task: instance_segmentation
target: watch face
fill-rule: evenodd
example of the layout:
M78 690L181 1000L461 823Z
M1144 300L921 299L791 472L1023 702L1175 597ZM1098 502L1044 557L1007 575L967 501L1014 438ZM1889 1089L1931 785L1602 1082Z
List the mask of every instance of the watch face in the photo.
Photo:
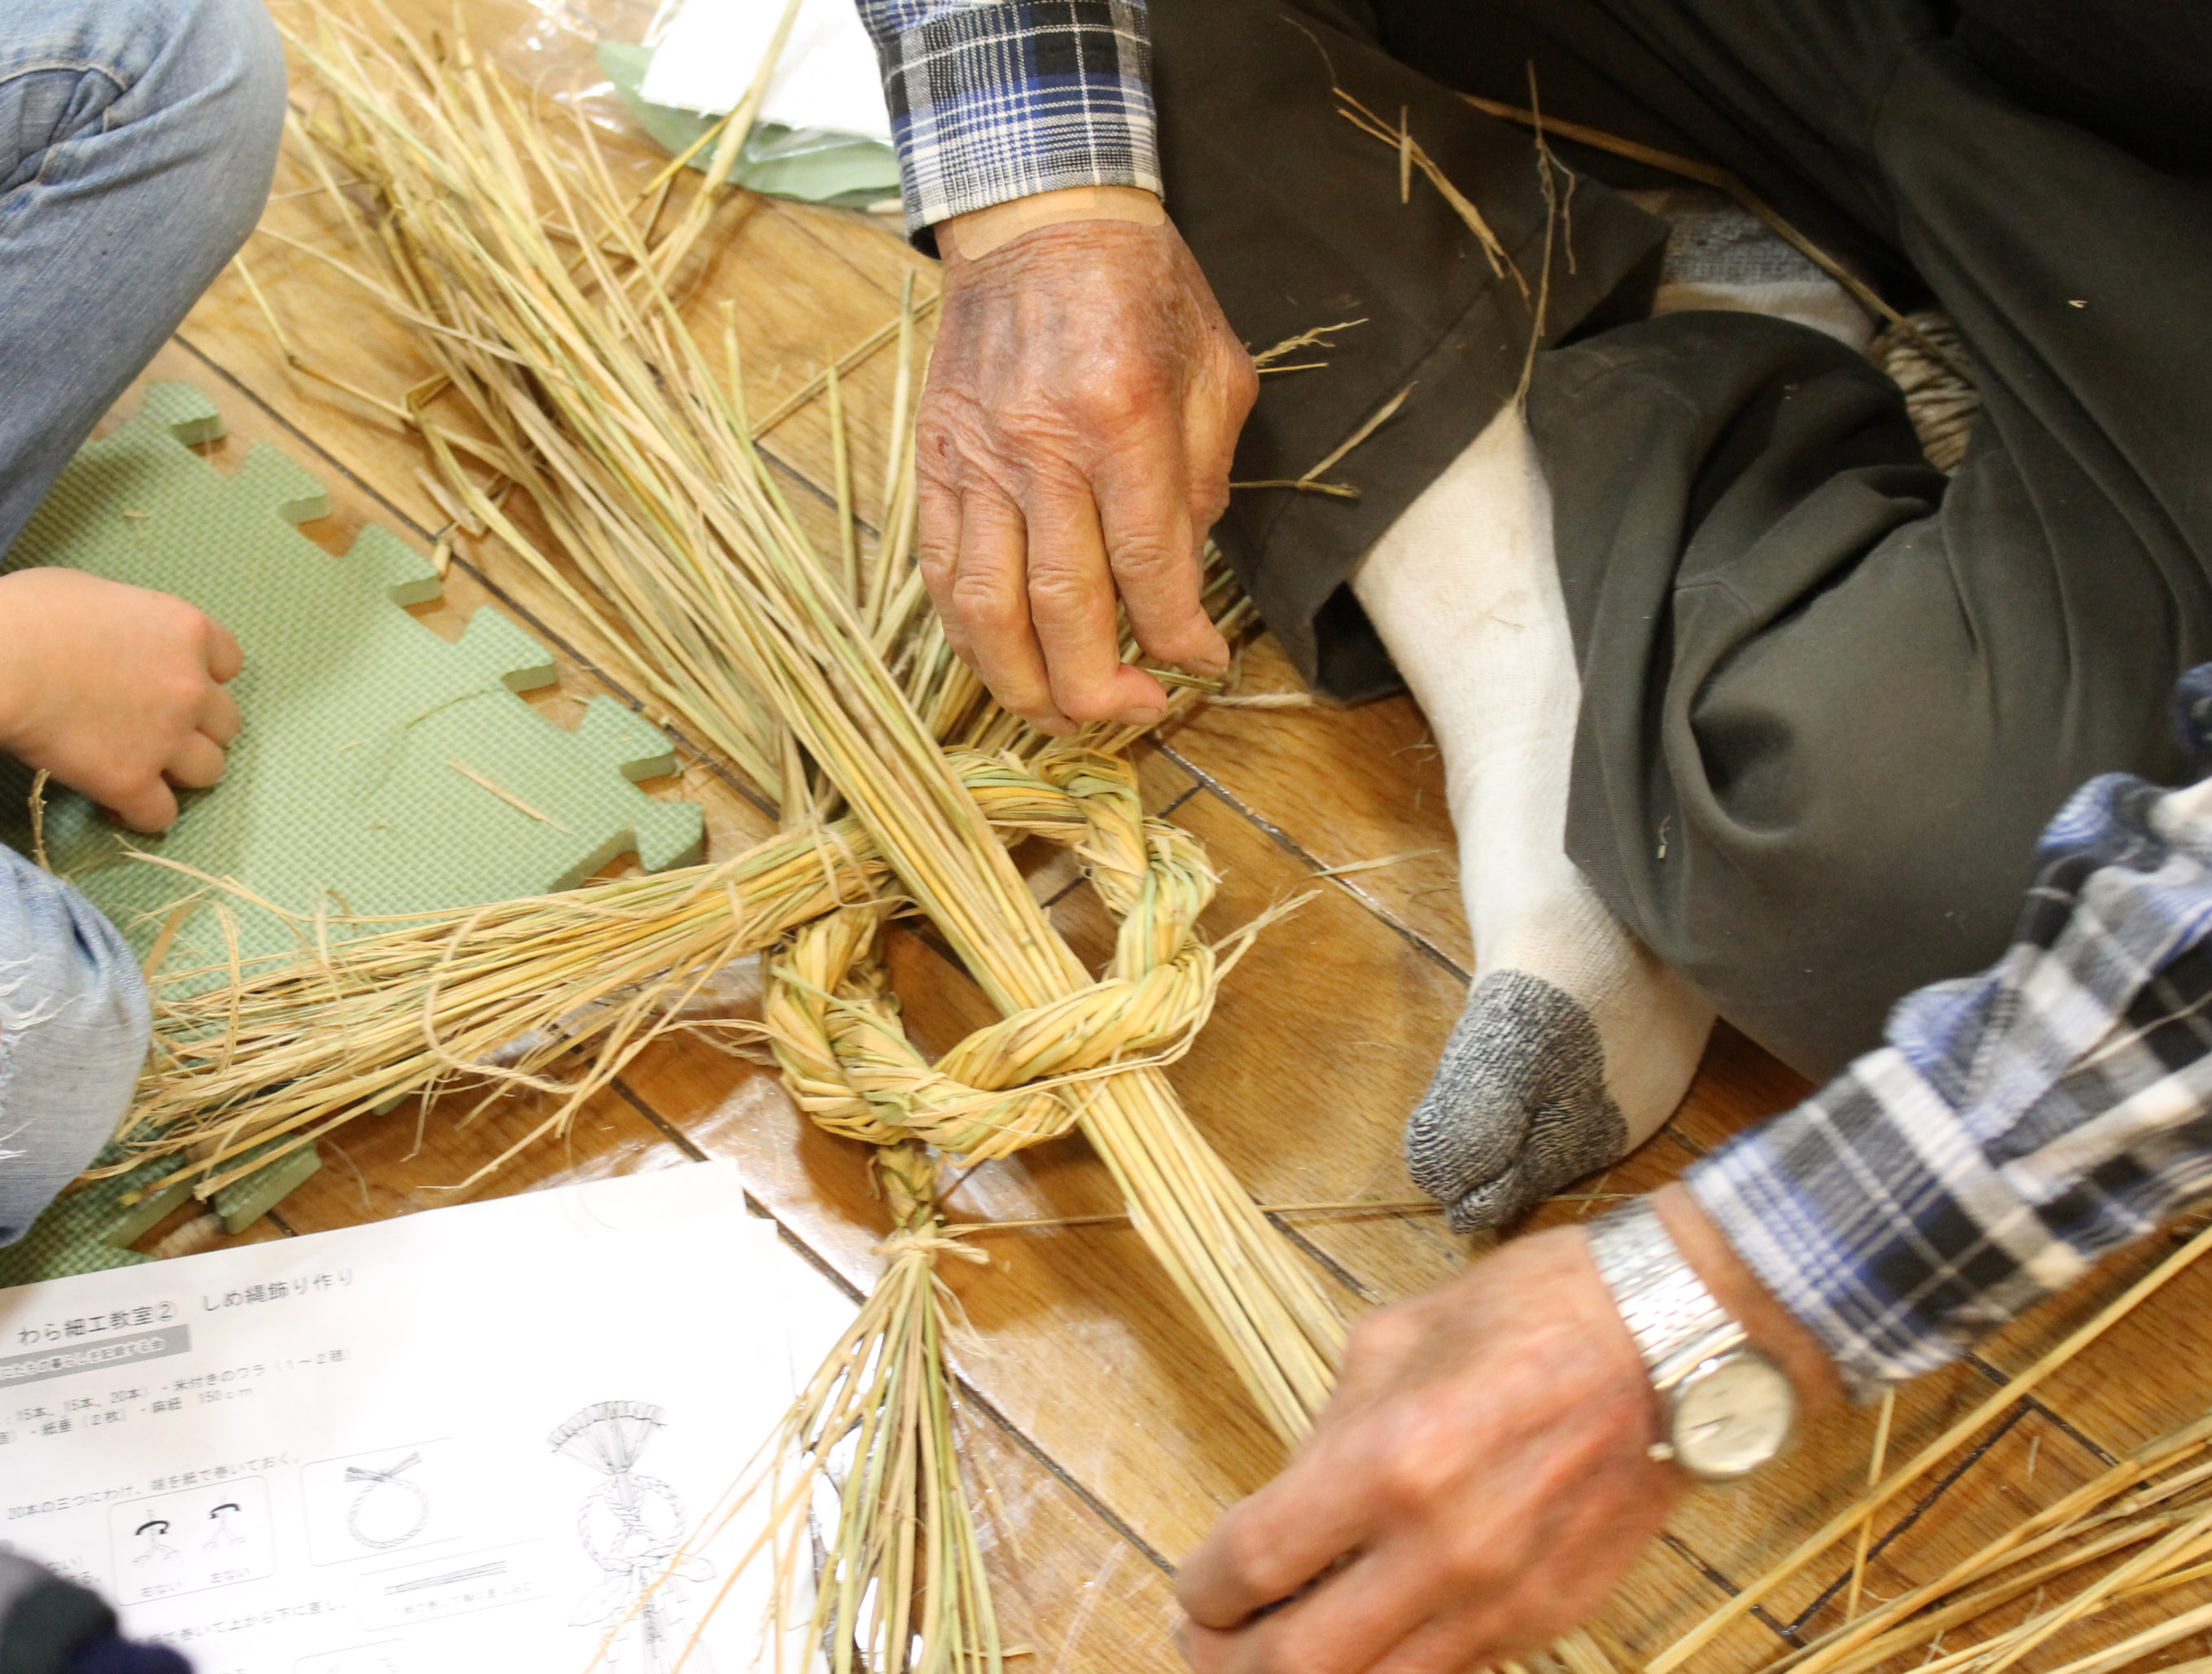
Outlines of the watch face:
M1688 1374L1675 1388L1672 1405L1671 1439L1677 1461L1692 1474L1710 1480L1725 1480L1746 1476L1774 1458L1789 1437L1794 1415L1794 1396L1786 1378L1772 1362L1754 1351L1741 1349L1708 1361Z

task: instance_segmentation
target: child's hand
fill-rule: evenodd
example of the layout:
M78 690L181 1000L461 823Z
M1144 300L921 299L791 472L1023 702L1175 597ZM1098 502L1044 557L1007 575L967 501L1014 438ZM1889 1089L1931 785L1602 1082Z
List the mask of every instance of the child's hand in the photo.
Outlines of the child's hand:
M224 627L182 599L66 569L35 567L0 576L0 748L105 807L135 831L166 831L179 815L173 788L214 785L226 770L224 750L240 730L239 711L225 685L240 673L244 658L237 641Z

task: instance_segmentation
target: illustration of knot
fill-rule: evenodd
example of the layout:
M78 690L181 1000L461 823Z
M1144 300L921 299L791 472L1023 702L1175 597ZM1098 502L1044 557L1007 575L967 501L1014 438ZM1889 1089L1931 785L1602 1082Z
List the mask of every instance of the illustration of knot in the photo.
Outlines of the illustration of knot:
M420 1485L402 1475L422 1462L421 1453L416 1452L383 1468L347 1465L342 1480L363 1484L347 1509L346 1529L357 1543L373 1549L386 1549L406 1543L422 1532L429 1519L429 1497ZM397 1505L376 1506L380 1493L386 1501L398 1501Z
M1108 971L1092 984L974 1032L932 1064L908 1039L880 954L880 932L894 907L880 903L842 907L802 927L770 963L763 1019L793 1097L817 1122L837 1133L880 1144L919 1138L974 1163L1064 1134L1079 1119L1081 1087L1099 1074L1134 1068L1184 1044L1208 1014L1224 962L1194 930L1218 881L1195 840L1175 826L1145 817L1133 768L1119 759L1085 749L1048 752L1033 765L956 752L953 764L994 824L1070 846L1120 928Z

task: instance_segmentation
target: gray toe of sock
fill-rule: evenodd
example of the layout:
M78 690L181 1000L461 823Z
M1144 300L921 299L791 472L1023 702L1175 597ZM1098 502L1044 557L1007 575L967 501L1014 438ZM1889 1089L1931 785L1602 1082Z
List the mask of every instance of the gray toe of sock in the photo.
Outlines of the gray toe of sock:
M1424 1099L1410 1119L1405 1144L1414 1183L1445 1203L1452 1227L1463 1232L1504 1224L1566 1183L1618 1160L1626 1148L1626 1124L1605 1088L1603 1046L1586 1009L1556 986L1521 971L1494 971L1476 984Z
M1506 1226L1521 1218L1546 1194L1524 1168L1515 1163L1484 1184L1475 1186L1447 1205L1446 1221L1455 1232L1468 1233Z

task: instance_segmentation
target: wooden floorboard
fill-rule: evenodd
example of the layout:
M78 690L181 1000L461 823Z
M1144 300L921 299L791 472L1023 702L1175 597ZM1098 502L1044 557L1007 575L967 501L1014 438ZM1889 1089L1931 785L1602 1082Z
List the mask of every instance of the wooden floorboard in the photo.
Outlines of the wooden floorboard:
M1139 754L1146 803L1204 841L1222 877L1204 928L1218 936L1295 893L1315 898L1261 939L1226 983L1211 1024L1170 1074L1195 1120L1261 1204L1410 1200L1400 1129L1462 1002L1471 961L1440 761L1419 712L1403 697L1357 709L1205 710ZM988 1266L947 1265L968 1324L954 1344L964 1428L986 1488L988 1554L1011 1637L1066 1674L1171 1667L1167 1572L1224 1507L1267 1478L1280 1452L1125 1223L982 1234ZM319 1231L478 1196L726 1156L741 1162L757 1208L848 1285L869 1283L882 1225L860 1150L806 1123L769 1072L690 1037L657 1045L566 1127L488 1179L462 1184L543 1118L543 1101L508 1100L473 1117L455 1099L358 1122L325 1143L326 1166L248 1238ZM412 435L386 411L425 370L407 335L329 262L264 234L246 258L299 361L367 393L364 401L292 365L235 271L220 279L148 375L194 380L218 401L232 435L209 453L226 470L256 441L281 446L326 478L337 510L307 533L337 554L363 520L383 520L425 547L448 520L421 479L426 463ZM1890 1596L2084 1476L2106 1454L2203 1411L2211 1275L2187 1277L1989 1439L1883 1513L1867 1586ZM747 200L723 213L695 307L733 305L757 412L769 412L838 353L895 318L908 275L927 297L937 276L885 223L852 213ZM1621 1588L1602 1620L1632 1653L1655 1652L1859 1492L1873 1415L1854 1409L1813 1427L1784 1466L1743 1488L1695 1497ZM1583 1218L1616 1195L1659 1185L1742 1127L1802 1098L1803 1080L1723 1026L1674 1123L1633 1156L1537 1211L1534 1227ZM559 650L560 682L532 700L564 725L591 694L609 690L651 710L604 629L538 583L495 541L463 539L446 600L416 612L449 637L486 600L521 617ZM1489 1247L1426 1214L1285 1214L1279 1218L1350 1312L1427 1287ZM1935 1435L2163 1250L2118 1257L2081 1297L2054 1303L1900 1397L1893 1458ZM949 1196L957 1217L1000 1220L1109 1214L1121 1207L1101 1161L1073 1135L972 1171ZM1698 1661L1699 1671L1745 1670L1836 1620L1847 1551L1814 1565ZM891 960L916 1040L938 1051L994 1014L927 933L897 929ZM759 805L716 764L687 748L679 775L649 788L702 801L714 855L750 843L770 827ZM833 529L826 412L817 399L778 424L766 441L816 533ZM873 525L888 441L880 415L897 368L884 350L848 380L859 515ZM1066 857L1033 844L1020 858L1056 922L1086 959L1103 955L1112 928ZM265 225L325 255L347 259L351 234L289 161ZM482 39L508 43L546 15L523 0L464 0ZM1244 655L1245 690L1289 691L1297 683L1279 648L1262 637ZM165 1255L225 1241L206 1217L183 1215L155 1234ZM441 21L449 0L399 0L403 15ZM1390 864L1331 878L1317 873L1377 859Z

